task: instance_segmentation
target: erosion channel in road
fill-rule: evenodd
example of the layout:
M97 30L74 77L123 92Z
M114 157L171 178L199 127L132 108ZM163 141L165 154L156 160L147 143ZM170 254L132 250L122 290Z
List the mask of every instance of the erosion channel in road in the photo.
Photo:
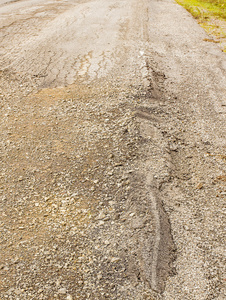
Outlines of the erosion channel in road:
M41 1L14 1L0 0L0 37L1 135L0 150L1 158L0 191L1 229L0 298L19 299L223 299L224 266L223 247L223 202L225 198L226 127L225 122L226 105L225 92L225 56L217 46L205 42L207 36L186 11L171 0L158 1L154 0Z

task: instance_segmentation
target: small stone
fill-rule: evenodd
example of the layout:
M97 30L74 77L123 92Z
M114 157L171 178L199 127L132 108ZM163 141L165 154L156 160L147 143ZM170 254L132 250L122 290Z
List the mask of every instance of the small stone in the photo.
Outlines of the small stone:
M99 220L106 218L105 217L105 215L103 211L102 210L97 218Z
M58 279L56 282L56 286L59 287L61 283L62 282Z
M203 183L199 183L196 185L196 189L202 189L203 187Z
M58 293L61 294L66 294L67 292L66 288L62 288L58 290Z
M104 221L99 221L98 226L100 226L104 224Z
M172 151L177 151L178 150L178 146L175 144L170 144L169 149Z
M17 289L13 292L17 295L18 295L22 293L21 289Z
M121 259L117 257L116 257L112 257L111 259L111 263L117 262Z
M109 245L111 243L107 240L104 241L105 245Z
M16 256L13 262L15 264L17 264L19 262L19 258L20 257Z
M15 288L10 288L7 293L9 294L7 295L11 295L13 293L14 289Z
M66 300L73 300L72 296L69 294L68 293Z

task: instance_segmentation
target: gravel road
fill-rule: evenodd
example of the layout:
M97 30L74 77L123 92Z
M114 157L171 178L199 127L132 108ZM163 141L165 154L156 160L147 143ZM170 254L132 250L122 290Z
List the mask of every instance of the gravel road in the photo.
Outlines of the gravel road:
M22 0L14 1L0 0L0 161L0 225L1 230L0 251L0 299L26 300L35 299L102 299L221 300L225 299L225 224L224 217L226 193L226 57L217 44L209 43L206 33L186 11L172 0L67 0Z

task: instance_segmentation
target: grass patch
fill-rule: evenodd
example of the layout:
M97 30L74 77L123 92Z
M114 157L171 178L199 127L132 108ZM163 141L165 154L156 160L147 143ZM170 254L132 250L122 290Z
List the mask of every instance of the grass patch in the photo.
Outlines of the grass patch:
M176 0L177 3L181 5L186 9L197 19L199 24L214 38L213 41L215 42L219 42L224 52L226 52L226 0ZM212 41L210 40L206 39L206 41Z

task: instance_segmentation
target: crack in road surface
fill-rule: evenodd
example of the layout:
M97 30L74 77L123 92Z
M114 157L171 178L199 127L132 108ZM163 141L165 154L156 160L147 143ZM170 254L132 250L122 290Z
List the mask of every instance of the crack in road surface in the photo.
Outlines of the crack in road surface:
M0 65L0 115L1 138L0 147L0 209L1 213L0 276L0 299L152 299L224 299L225 266L223 253L224 223L223 214L226 189L225 182L226 133L225 112L225 57L216 44L205 44L206 34L185 10L170 0L148 0L44 1L0 1Z

